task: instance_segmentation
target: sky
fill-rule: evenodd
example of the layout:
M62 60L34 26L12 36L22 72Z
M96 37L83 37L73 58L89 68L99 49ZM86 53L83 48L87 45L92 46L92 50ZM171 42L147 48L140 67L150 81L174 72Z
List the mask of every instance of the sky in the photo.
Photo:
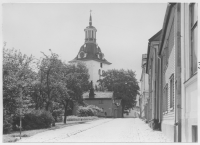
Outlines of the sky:
M75 58L80 48L84 43L85 35L84 30L89 24L89 20L90 10L92 10L92 24L97 30L96 36L98 45L108 61L112 63L110 67L112 69L130 69L136 72L136 77L139 83L142 71L141 67L142 55L147 53L148 40L160 30L162 29L165 14L167 6L167 3L93 3L4 3L2 6L3 41L7 43L6 48L14 48L21 51L23 54L32 55L38 58L43 57L42 51L46 54L50 54L49 49L58 54L63 61L67 62Z

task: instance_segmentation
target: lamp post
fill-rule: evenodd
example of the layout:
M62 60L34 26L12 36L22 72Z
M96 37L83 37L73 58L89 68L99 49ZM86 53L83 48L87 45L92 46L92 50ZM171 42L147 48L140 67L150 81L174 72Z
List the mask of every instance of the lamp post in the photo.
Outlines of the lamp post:
M21 136L22 122L22 88L20 88L20 128L19 126L20 130L20 138L21 140Z

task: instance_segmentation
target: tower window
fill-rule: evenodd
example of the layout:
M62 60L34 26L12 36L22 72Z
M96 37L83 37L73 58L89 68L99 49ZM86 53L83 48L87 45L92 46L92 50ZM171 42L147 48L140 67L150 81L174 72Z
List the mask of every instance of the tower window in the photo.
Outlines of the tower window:
M100 76L101 74L101 70L100 68L98 72L99 74Z
M101 62L100 65L101 69L103 66L103 64Z

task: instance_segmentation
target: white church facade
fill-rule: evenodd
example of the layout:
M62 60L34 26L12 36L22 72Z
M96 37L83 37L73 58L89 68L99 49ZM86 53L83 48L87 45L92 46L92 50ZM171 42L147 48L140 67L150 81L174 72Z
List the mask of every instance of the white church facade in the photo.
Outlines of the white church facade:
M93 26L92 25L92 18L90 13L89 26L84 29L85 33L85 42L81 47L77 55L73 60L69 61L70 63L83 62L87 67L89 71L90 78L90 82L92 82L93 86L94 89L96 85L97 86L98 86L98 82L97 81L102 78L101 77L102 73L108 69L111 64L111 63L106 60L105 57L100 48L96 42L96 35L97 29Z

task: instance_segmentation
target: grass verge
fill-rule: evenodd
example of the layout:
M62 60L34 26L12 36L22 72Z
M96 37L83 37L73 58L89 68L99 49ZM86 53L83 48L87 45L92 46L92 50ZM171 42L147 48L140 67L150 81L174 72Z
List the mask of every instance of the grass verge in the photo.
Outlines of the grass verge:
M42 129L32 130L22 131L21 137L23 138L24 137L29 137L39 133L42 132L50 130L53 130L62 128L73 125L82 123L87 122L94 120L100 119L96 117L92 119L93 118L88 118L87 120L85 116L84 120L83 118L81 119L71 119L74 117L70 118L69 121L68 119L65 125L63 122L59 122L55 124L57 125L51 127L51 128ZM15 131L9 134L4 134L3 137L3 143L10 142L15 142L20 139L20 135L19 131Z

